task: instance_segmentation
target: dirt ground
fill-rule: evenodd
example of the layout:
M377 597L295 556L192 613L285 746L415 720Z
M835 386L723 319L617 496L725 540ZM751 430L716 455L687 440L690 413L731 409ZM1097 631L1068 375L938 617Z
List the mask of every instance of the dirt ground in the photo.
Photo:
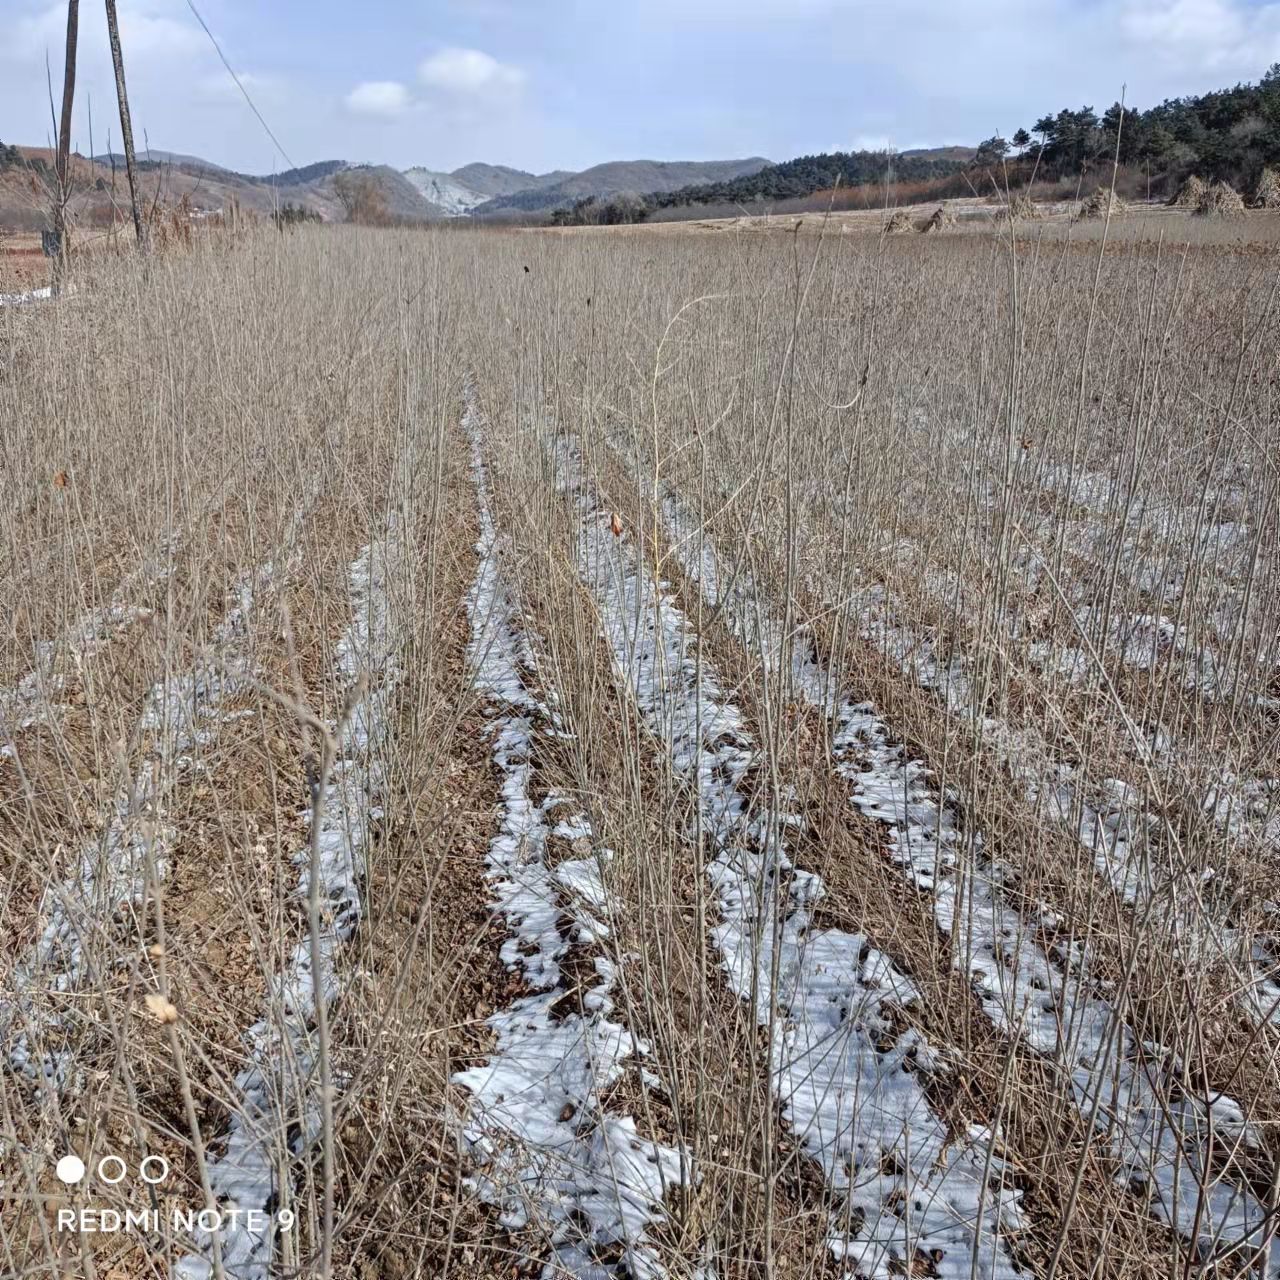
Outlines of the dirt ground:
M42 253L39 234L25 232L13 234L0 231L0 293L14 292L39 287L48 282L49 274L49 263Z

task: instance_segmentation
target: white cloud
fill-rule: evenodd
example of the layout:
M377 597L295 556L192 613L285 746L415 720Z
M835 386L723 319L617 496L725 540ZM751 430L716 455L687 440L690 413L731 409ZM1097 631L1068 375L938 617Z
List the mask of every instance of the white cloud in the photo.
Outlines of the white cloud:
M419 67L419 78L427 87L458 96L491 97L509 95L519 90L525 80L525 73L517 67L501 63L483 51L461 48L444 48L424 60Z
M183 18L187 11L168 0L129 0L118 5L121 40L127 61L147 60L157 55L168 57L201 53L208 46L207 38L195 23ZM18 17L12 28L12 38L5 41L4 53L10 60L42 64L47 50L52 63L59 65L65 45L67 12L65 3L52 3L37 11ZM105 20L96 10L88 9L80 17L80 55L91 55L100 47L105 48Z
M344 98L347 108L357 114L389 118L397 117L407 112L413 103L405 85L395 81L370 81L359 84Z
M1233 0L1127 0L1121 15L1122 30L1143 49L1158 54L1176 68L1215 71L1257 68L1259 75L1269 63L1280 56L1280 3L1245 5Z

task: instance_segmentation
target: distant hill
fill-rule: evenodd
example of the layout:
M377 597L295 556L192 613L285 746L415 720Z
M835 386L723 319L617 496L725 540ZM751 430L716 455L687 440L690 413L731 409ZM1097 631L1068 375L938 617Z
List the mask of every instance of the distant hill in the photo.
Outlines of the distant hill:
M351 204L352 184L372 186L376 220L420 222L446 218L545 220L551 213L592 203L623 202L649 213L675 205L777 200L830 188L838 177L844 186L883 177L886 156L867 152L804 157L777 165L760 156L718 161L609 161L581 171L556 170L539 174L508 166L475 162L446 173L417 165L405 171L332 158L274 174L243 174L188 153L151 148L138 154L148 202L184 203L196 213L216 213L232 206L267 216L284 203L307 210L326 221L343 221ZM0 161L0 225L37 227L47 224L48 202L32 184L31 168L53 158L44 148L9 148L8 171ZM87 225L105 225L122 196L124 157L118 152L76 160L77 189L72 208ZM972 159L975 149L955 146L911 151L892 158L898 178L929 177L951 172Z
M237 172L198 157L174 152L153 149L137 153L136 160L144 172L158 168L176 169L183 172L208 174L223 180L237 179L243 182L271 186L294 186L307 184L348 167L349 162L342 160L322 161L272 174L256 175ZM124 153L105 153L94 157L94 162L123 171L125 164Z
M164 150L145 148L136 152L138 162L196 168L215 173L233 173L229 169L196 156ZM105 153L93 157L94 162L110 166L114 163L117 168L123 168L125 164L124 153Z
M534 190L553 185L573 175L572 171L558 170L539 175L505 166L482 163L471 163L453 171L449 176L463 185L488 197L506 196L529 190Z
M588 197L603 199L623 193L665 192L693 184L721 182L757 173L771 166L770 161L760 156L745 159L720 161L655 161L647 160L607 162L561 178L555 182L497 197L475 208L474 215L481 216L513 210L528 212L548 211Z
M453 175L433 171L420 167L413 167L404 171L404 176L428 201L442 209L446 216L462 216L491 197L487 194L467 185Z
M266 216L285 203L308 210L327 222L345 219L347 209L335 185L335 177L350 169L365 175L379 193L381 208L392 221L421 222L447 217L446 210L422 195L402 173L388 166L353 166L343 160L326 160L274 175L242 175L192 155L151 149L151 159L139 158L143 196L147 204L185 205L196 215L224 212L231 207ZM46 148L0 147L0 227L33 230L48 226L50 201L46 189L53 154ZM72 165L74 188L70 209L74 220L84 227L109 226L114 209L127 202L123 156L104 154L93 161L77 154Z

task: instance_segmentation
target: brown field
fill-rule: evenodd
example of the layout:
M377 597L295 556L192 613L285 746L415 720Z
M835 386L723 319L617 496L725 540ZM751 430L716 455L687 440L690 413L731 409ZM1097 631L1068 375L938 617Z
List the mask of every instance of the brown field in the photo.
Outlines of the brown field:
M877 212L556 232L378 231L346 227L199 234L144 263L128 253L83 253L61 298L0 308L0 585L8 618L0 643L0 1275L426 1278L1122 1278L1274 1276L1280 1187L1280 377L1275 214L1215 223L1156 208L1102 223L991 221L991 206L958 201L954 229L883 236ZM156 1223L118 1232L71 1230L58 1214L156 1209ZM216 1230L190 1229L174 1210L222 1214ZM58 1181L65 1154L84 1159L84 1180Z
M1280 244L1280 211L1250 209L1240 218L1209 218L1159 203L1134 203L1111 221L1106 238L1113 244L1142 242L1154 244L1237 247L1259 245L1272 248ZM646 223L625 227L565 228L561 234L580 232L636 234L645 230L666 234L697 232L787 233L847 235L853 233L879 235L890 216L883 209L830 209L763 215L744 214ZM920 232L935 208L949 208L956 220L954 225L931 235L1008 236L1009 224L996 218L999 207L989 199L949 199L903 207L914 232ZM1025 245L1044 240L1065 240L1095 243L1103 237L1102 219L1076 220L1074 201L1036 204L1037 217L1019 220L1014 233Z

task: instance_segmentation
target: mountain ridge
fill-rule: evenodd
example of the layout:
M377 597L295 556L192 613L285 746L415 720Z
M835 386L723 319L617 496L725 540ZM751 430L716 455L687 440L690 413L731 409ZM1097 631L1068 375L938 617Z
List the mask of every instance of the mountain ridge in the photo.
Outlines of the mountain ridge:
M474 209L474 217L509 212L544 212L585 197L607 198L624 193L647 194L655 192L663 193L683 187L708 182L727 181L757 173L771 166L771 160L759 156L742 159L717 161L656 161L647 159L604 162L568 176L555 183L496 197Z

